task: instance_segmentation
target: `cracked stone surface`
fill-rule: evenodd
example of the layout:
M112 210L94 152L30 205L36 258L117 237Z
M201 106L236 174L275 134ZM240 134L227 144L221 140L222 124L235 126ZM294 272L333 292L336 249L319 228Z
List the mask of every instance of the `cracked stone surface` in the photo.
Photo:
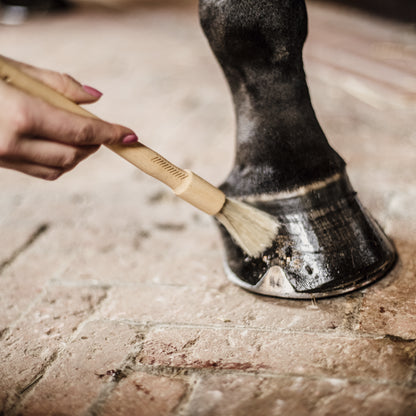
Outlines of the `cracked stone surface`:
M0 170L0 415L137 415L142 416L345 415L408 416L416 413L416 209L416 138L414 124L416 113L416 34L410 27L318 3L309 3L310 33L303 55L314 107L332 146L346 159L351 180L362 201L394 241L400 257L392 273L367 289L346 296L314 302L293 301L256 296L237 288L226 280L219 236L212 220L174 197L168 190L104 148L57 182L47 183L12 171ZM126 124L136 130L141 140L179 165L192 169L215 184L221 183L232 165L234 128L231 99L225 82L199 27L196 3L152 7L149 1L146 6L126 10L76 9L65 15L38 16L17 27L0 26L0 51L11 57L66 72L104 92L102 100L90 109L104 119Z

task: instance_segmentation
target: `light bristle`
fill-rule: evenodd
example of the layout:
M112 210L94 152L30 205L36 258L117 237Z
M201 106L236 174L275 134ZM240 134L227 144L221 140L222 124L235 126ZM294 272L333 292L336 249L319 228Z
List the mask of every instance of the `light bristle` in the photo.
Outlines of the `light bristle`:
M215 216L224 226L238 245L251 257L258 257L268 248L270 248L277 234L279 226L275 218L265 212L247 204L231 199L227 199L221 211Z

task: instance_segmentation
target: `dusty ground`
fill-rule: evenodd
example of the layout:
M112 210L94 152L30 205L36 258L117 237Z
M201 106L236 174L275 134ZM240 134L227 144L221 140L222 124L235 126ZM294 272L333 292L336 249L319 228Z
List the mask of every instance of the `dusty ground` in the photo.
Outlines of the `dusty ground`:
M291 301L254 296L228 283L222 269L222 255L219 235L211 219L173 197L168 190L104 149L58 182L49 183L4 170L0 174L0 415L175 415L179 416L284 415L416 415L416 212L415 208L416 188L416 34L411 28L315 4L310 5L310 35L304 55L314 106L331 143L347 161L351 179L362 200L394 240L401 259L389 276L367 289L348 296L314 302ZM84 10L61 16L36 18L19 27L0 27L0 52L8 56L68 72L105 93L93 110L100 116L133 127L143 141L182 166L190 168L219 185L232 165L234 128L231 101L224 79L199 29L195 5L188 8L139 8L120 14Z

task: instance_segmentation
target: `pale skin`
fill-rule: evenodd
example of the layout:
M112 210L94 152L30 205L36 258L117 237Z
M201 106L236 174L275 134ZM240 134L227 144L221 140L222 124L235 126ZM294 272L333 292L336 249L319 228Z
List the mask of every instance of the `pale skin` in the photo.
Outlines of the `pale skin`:
M0 80L0 167L12 169L36 177L48 180L54 180L72 169L81 161L96 151L103 144L129 144L137 141L137 137L131 129L122 126L80 116L56 108L38 98L33 97L5 83ZM84 86L68 75L38 68L18 62L9 60L15 65L28 74L55 89L76 103L81 104L93 103L101 97L101 93L90 87Z

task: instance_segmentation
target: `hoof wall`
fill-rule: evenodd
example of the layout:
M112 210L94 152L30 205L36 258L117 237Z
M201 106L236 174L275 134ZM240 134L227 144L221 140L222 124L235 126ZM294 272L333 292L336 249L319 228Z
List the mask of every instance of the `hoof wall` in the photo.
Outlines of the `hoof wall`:
M248 257L233 241L223 227L221 230L226 253L225 262L226 274L231 281L247 290L264 295L286 298L299 299L322 298L344 294L363 287L384 276L394 266L396 255L393 245L369 213L362 207L345 174L319 186L313 186L306 193L304 187L300 193L267 195L244 198L245 202L252 204L274 216L280 225L280 230L272 246L258 258Z

